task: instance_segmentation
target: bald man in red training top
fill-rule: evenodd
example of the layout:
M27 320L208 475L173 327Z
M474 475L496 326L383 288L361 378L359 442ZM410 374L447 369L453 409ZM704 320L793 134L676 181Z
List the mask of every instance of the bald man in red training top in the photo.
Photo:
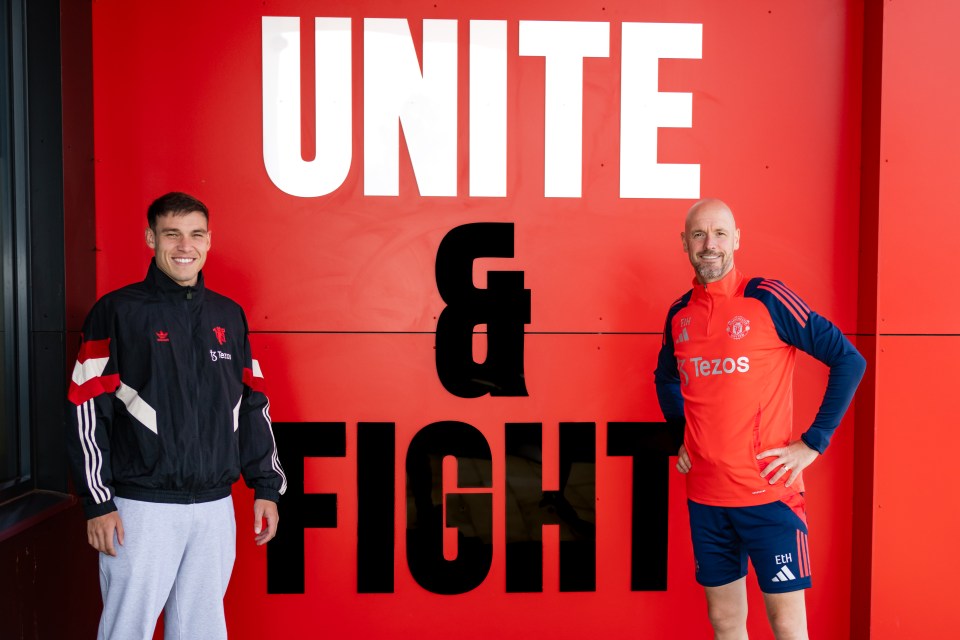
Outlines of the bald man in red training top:
M812 310L780 280L745 277L734 265L734 253L739 249L740 235L731 209L721 200L709 199L695 203L687 215L681 240L695 273L693 288L670 305L654 378L659 402L667 422L684 425L684 442L678 453L677 470L686 475L689 513L698 582L705 588L710 621L717 639L747 639L747 557L754 566L773 632L778 640L807 638L804 590L811 586L811 569L802 474L826 449L855 392L866 366L863 358L835 325ZM813 423L797 439L793 439L793 372L798 348L829 366L830 372L822 403Z

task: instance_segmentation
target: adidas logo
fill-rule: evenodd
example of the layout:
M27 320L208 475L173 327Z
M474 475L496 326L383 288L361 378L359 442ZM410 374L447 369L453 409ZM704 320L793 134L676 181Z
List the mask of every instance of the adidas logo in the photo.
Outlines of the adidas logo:
M683 330L679 334L676 339L675 343L677 344L685 342L689 340L689 336L687 330L687 328L683 328Z
M771 582L777 583L790 581L796 579L796 577L790 570L788 566L783 566L781 570L775 575Z

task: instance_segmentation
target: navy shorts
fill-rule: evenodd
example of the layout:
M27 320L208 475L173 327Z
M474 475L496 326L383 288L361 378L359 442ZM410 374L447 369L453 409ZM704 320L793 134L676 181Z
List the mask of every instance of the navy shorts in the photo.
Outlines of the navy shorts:
M811 588L811 572L807 538L808 532L805 520L805 506L802 495L793 494L790 505L782 501L751 507L728 507L708 506L688 500L697 582L706 587L722 586L746 576L748 555L753 565L762 591L766 593L781 593Z

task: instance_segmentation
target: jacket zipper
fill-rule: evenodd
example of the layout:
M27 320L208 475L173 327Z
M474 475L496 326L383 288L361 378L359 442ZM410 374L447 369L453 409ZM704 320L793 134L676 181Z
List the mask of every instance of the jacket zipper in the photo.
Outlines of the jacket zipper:
M192 412L195 440L199 450L201 445L200 422L200 383L202 376L197 358L199 323L199 313L194 319L194 313L190 306L193 296L193 291L188 288L184 305L187 315L190 332L192 368L194 376L194 404ZM197 457L198 471L197 478L201 480L205 477L204 470L204 457L201 450ZM192 492L196 493L196 486Z

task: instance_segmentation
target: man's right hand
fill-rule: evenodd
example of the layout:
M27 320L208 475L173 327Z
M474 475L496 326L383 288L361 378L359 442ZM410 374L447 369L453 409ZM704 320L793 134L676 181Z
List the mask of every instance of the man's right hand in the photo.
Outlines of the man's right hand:
M122 521L117 510L104 515L87 520L87 527L88 543L98 551L115 557L117 555L114 546L114 531L118 541L122 546L124 537Z
M691 468L691 462L684 445L681 445L678 451L678 461L675 468L681 473L688 473Z

